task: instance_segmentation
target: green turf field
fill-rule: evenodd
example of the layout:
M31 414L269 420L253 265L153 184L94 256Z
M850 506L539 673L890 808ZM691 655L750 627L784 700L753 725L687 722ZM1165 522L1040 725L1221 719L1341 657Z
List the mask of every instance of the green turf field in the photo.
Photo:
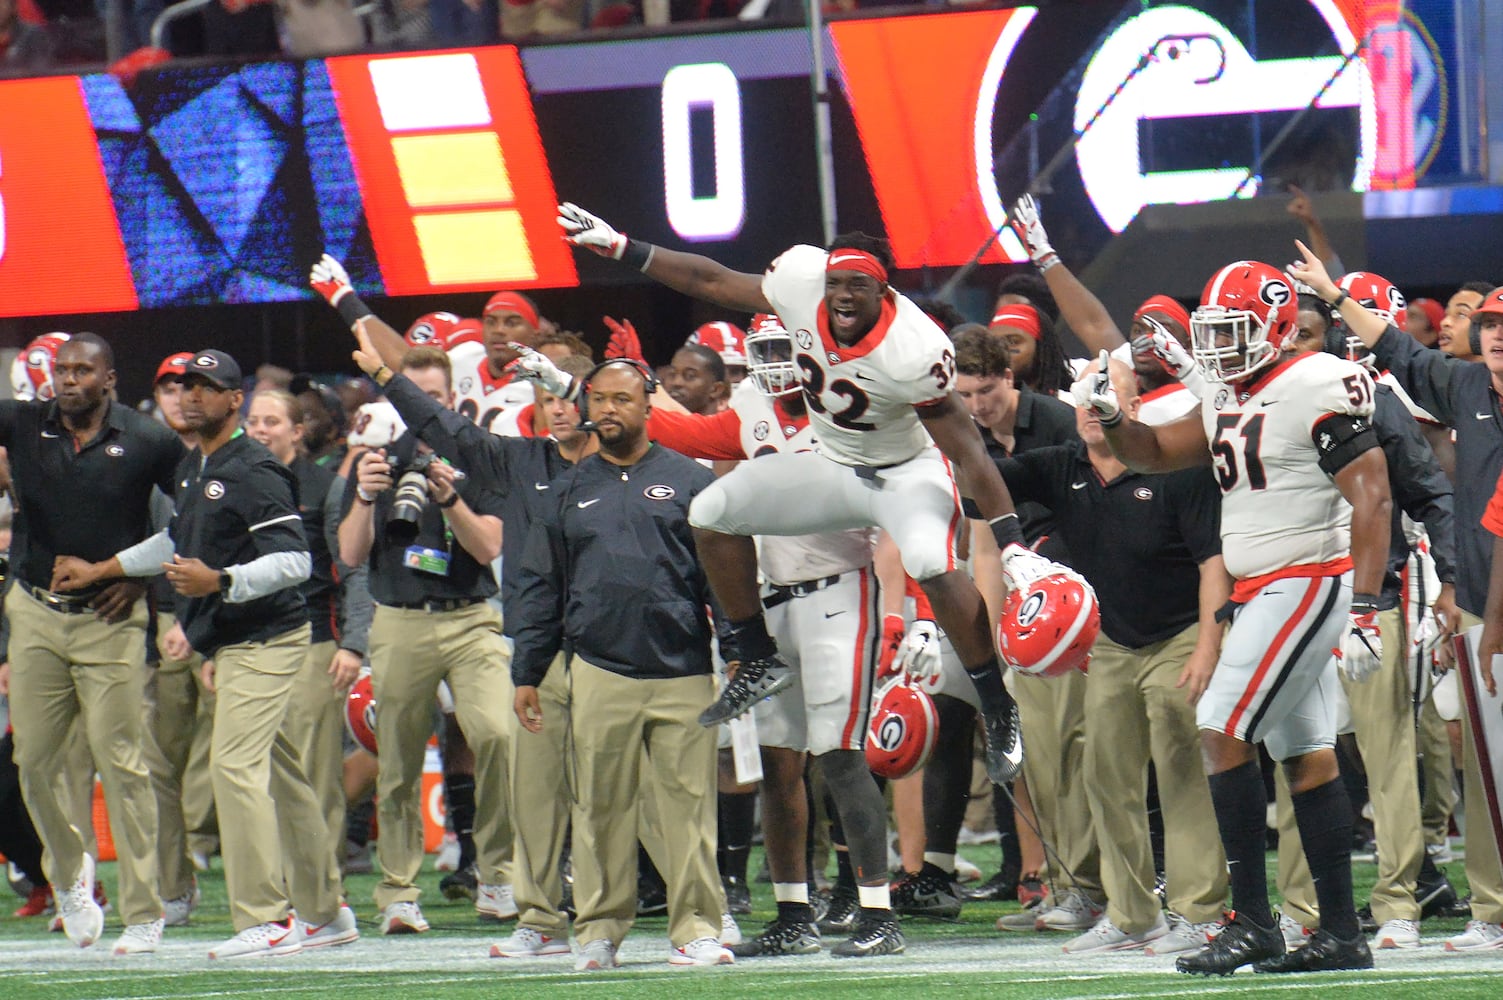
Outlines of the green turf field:
M1017 910L1015 904L968 904L958 922L906 920L907 954L867 960L837 960L826 954L796 958L742 960L734 967L677 970L666 965L666 919L641 919L622 950L623 968L611 973L577 974L566 957L522 962L487 958L488 946L510 928L478 924L469 905L444 901L437 892L438 873L425 874L423 906L434 930L419 937L376 937L370 893L375 876L351 876L347 886L366 937L352 945L288 957L215 964L206 959L207 947L231 934L220 871L199 877L205 901L188 928L169 930L162 952L154 956L116 959L108 951L120 924L111 914L103 942L87 950L76 949L61 935L47 935L44 921L12 919L9 899L0 918L0 1000L265 996L272 999L304 997L458 998L557 995L593 998L683 996L751 1000L894 998L985 997L991 1000L1221 996L1287 998L1291 996L1467 998L1503 999L1503 950L1467 956L1445 955L1439 941L1462 928L1463 920L1424 923L1425 947L1417 951L1379 953L1376 972L1272 979L1244 971L1229 979L1192 979L1173 973L1173 960L1140 955L1068 958L1059 951L1068 934L1005 935L993 928L997 916ZM740 921L748 936L772 915L771 889L754 885L755 914ZM996 847L965 847L961 852L990 874L997 862ZM1364 899L1375 873L1371 863L1354 865L1359 899ZM1458 889L1465 892L1463 865L1445 866ZM100 867L107 889L114 889L113 864Z

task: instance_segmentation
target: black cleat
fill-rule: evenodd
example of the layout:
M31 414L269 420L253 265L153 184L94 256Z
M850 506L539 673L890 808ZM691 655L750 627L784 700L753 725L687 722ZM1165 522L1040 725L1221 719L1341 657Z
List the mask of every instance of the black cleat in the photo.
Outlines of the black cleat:
M665 886L639 880L637 907L637 916L656 916L666 914L668 909Z
M900 926L890 910L863 912L851 937L831 948L831 954L838 957L866 957L902 953L905 949L905 942Z
M1376 920L1372 912L1371 905L1367 904L1357 911L1357 915L1361 932L1365 935L1374 935L1379 929L1379 924Z
M1024 756L1021 728L1017 705L1014 701L1007 711L998 716L989 716L984 719L986 770L991 781L996 784L1005 784L1015 779L1021 772Z
M962 901L953 876L944 872L936 866L926 862L918 873L906 873L891 889L892 908L895 913L906 916L919 916L950 920L957 918L961 911Z
M749 711L755 704L780 692L792 684L796 678L794 671L780 656L774 653L771 657L742 663L732 680L726 684L716 701L701 713L698 720L701 726L709 727L729 721Z
M1428 919L1434 917L1453 917L1470 918L1470 902L1463 904L1458 897L1454 888L1445 874L1437 870L1430 879L1426 879L1426 873L1423 868L1416 883L1414 895L1421 908L1421 919Z
M980 902L994 902L1015 901L1017 897L1018 885L1021 872L1017 865L1009 866L1005 864L1003 868L989 880L974 887L961 890L962 899Z
M736 957L747 957L814 954L820 952L822 943L819 930L813 922L804 920L791 920L780 916L765 926L764 930L754 938L728 947Z
M478 875L475 867L471 865L445 875L438 885L444 898L451 900L475 900L478 890Z
M1284 939L1277 926L1261 927L1234 913L1222 932L1205 947L1195 952L1177 958L1175 965L1177 971L1190 974L1227 976L1233 974L1237 968L1250 964L1277 959L1283 956L1286 950Z
M749 915L752 911L751 893L745 881L732 876L726 876L722 880L726 898L727 912L733 915Z
M817 922L818 929L824 934L850 934L855 928L860 907L858 894L853 890L837 886L827 896L828 902L823 916Z
M1373 969L1374 961L1365 938L1360 935L1351 941L1342 941L1321 928L1314 932L1303 946L1276 957L1256 962L1254 970L1261 973L1291 973Z

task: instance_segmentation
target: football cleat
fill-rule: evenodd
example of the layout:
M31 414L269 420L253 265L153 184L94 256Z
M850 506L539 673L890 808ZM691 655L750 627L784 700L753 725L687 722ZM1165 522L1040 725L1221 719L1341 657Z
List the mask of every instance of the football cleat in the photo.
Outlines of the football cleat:
M953 877L926 861L919 872L907 874L892 886L891 895L893 912L903 916L919 916L950 920L956 919L960 914L963 903Z
M1233 912L1222 932L1200 950L1178 957L1175 964L1176 970L1187 974L1228 976L1244 965L1267 961L1282 957L1286 952L1285 939L1277 927L1261 927Z
M1350 941L1342 941L1321 928L1313 932L1306 943L1300 948L1254 963L1254 970L1261 973L1290 973L1371 969L1375 966L1367 942L1360 936Z
M746 915L752 913L752 903L750 890L745 880L732 876L722 877L722 882L726 898L727 912L734 915Z
M1014 701L1003 714L992 716L985 716L983 721L985 738L985 764L989 779L996 784L1005 784L1015 779L1021 772L1024 759L1021 725L1017 706Z
M736 957L747 957L814 954L821 950L822 941L818 927L813 922L806 920L787 919L780 915L765 926L764 930L755 937L729 947Z
M50 885L45 883L32 886L23 905L13 912L15 917L22 918L47 915L54 911L54 902L53 893Z
M794 683L796 676L792 668L776 653L765 659L743 662L733 678L726 684L716 701L701 713L698 721L701 726L708 727L727 722L744 714L758 702L777 694Z
M888 779L900 779L923 767L932 751L939 728L936 708L929 694L910 682L901 672L888 681L876 694L865 741L865 753L868 766L875 774Z
M450 900L475 900L478 889L478 876L475 866L471 865L461 870L452 871L440 880L439 887L443 896Z
M827 895L828 902L825 913L817 922L817 927L823 934L849 934L854 930L860 910L858 894L855 890L837 886Z
M377 706L370 672L362 671L347 694L345 708L345 723L351 738L364 749L373 754L377 754L376 733L376 714Z
M902 953L906 946L900 926L890 911L863 911L851 937L831 948L831 954L838 957L867 957Z

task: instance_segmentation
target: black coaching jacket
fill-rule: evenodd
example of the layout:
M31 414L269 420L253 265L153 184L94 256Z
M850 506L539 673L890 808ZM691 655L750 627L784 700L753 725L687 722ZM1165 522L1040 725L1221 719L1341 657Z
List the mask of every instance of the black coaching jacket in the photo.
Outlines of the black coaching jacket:
M530 524L513 595L514 617L512 675L516 686L538 686L563 643L591 664L631 678L660 679L711 673L710 591L695 548L687 513L692 500L715 480L703 465L655 444L638 463L624 468L593 454L554 480L547 492L552 503L545 514Z

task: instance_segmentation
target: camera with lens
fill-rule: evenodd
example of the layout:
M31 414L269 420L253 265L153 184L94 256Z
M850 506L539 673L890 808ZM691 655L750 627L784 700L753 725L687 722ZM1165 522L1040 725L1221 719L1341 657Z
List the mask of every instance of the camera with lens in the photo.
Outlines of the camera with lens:
M414 456L404 464L397 456L388 456L394 487L390 517L387 523L387 531L393 535L412 536L417 534L423 510L430 500L429 484L425 473L428 467L437 458L431 451Z

